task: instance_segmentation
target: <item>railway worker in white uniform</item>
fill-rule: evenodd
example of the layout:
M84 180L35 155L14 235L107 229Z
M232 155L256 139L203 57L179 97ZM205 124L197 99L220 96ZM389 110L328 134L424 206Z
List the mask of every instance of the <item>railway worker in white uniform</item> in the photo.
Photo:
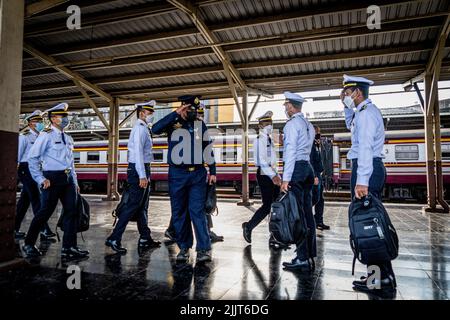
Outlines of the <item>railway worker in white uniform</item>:
M351 190L352 198L355 197L359 199L370 193L381 200L386 177L386 170L382 161L385 138L385 130L382 115L379 109L373 104L369 98L369 88L374 82L364 78L344 75L343 88L341 95L341 99L344 105L345 119L347 128L352 131L351 138L352 145L346 157L352 161ZM396 287L395 276L392 267L391 261L381 261L375 264L380 267L381 275L381 289L391 289ZM362 277L360 281L354 281L353 284L355 289L363 291L371 290L367 287L366 277Z
M275 146L272 137L273 130L272 121L273 111L268 111L258 118L258 123L259 133L253 142L253 153L257 170L257 181L260 189L262 201L262 206L257 210L249 221L242 224L244 239L249 243L251 243L252 230L257 227L262 220L270 213L272 203L278 196L280 191L281 179L277 169L277 157L275 151ZM269 246L278 249L281 245L271 237L269 241Z
M148 226L148 210L150 187L150 166L153 159L152 152L152 138L148 126L152 121L156 101L152 100L145 103L137 104L136 107L137 120L130 134L128 145L128 160L127 179L129 196L128 201L119 215L117 224L111 234L106 240L105 245L111 247L114 251L124 254L128 251L121 244L122 236L129 221L134 217L136 218L139 233L138 248L139 251L159 246L160 242L152 240L151 232Z
M17 203L15 223L15 239L25 239L26 233L20 231L20 227L23 220L30 205L31 204L34 216L36 215L40 208L40 196L39 187L32 177L29 169L28 160L31 148L34 144L40 133L44 128L43 119L42 114L40 110L36 110L25 118L28 127L19 135L18 154L18 177L22 185L22 189L20 197ZM46 221L40 234L41 240L47 240L56 236L56 234L52 232Z
M316 256L316 229L312 206L312 189L314 182L314 172L310 162L310 155L315 136L315 131L313 126L304 116L301 111L304 100L300 95L289 92L285 92L285 112L288 120L284 128L284 153L283 151L284 165L282 180L281 191L286 192L290 189L296 196L298 203L299 210L303 210L306 221L308 231L306 239L300 243L297 243L296 257L290 262L284 262L283 265L286 269L291 270L308 271L313 270L315 265L314 260Z
M67 103L61 103L47 111L48 117L51 123L51 127L42 131L30 151L30 155L28 161L31 174L33 178L41 188L41 206L39 211L35 216L32 221L25 239L25 244L23 248L27 257L39 256L41 253L35 245L38 235L55 210L58 200L61 201L64 211L63 224L64 233L61 254L62 258L82 258L88 256L89 252L81 249L77 247L77 221L76 212L77 192L79 192L79 188L77 184L77 177L74 169L73 146L73 139L63 131L69 124Z

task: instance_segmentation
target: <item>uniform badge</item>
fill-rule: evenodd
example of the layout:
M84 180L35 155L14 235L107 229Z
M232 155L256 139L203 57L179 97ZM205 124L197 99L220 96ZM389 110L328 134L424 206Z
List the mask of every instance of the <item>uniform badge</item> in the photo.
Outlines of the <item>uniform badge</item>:
M182 124L178 122L176 123L175 123L173 127L174 129L178 129L182 127Z

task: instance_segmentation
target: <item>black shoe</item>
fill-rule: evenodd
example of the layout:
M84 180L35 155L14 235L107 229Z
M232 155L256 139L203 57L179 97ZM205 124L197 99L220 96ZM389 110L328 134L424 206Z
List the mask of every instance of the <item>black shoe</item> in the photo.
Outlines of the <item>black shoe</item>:
M125 254L127 253L127 249L121 246L121 243L115 240L109 240L109 239L105 241L105 245L109 247L116 252L121 254Z
M48 240L52 240L51 239L56 237L56 233L53 232L49 230L45 230L40 232L40 240L44 241Z
M158 241L154 241L152 238L146 239L144 239L140 238L138 242L138 249L141 250L145 250L147 249L159 247L161 244L162 243Z
M170 241L174 241L175 243L176 239L175 234L168 229L167 228L164 234L166 238L167 237Z
M176 261L180 263L187 263L189 260L190 255L189 253L189 249L187 248L183 248L185 249L181 249L176 258Z
M62 248L61 253L61 257L64 258L74 258L74 259L87 257L89 255L89 251L85 250L81 250L81 249L75 246L75 247L66 248Z
M212 259L210 251L206 250L201 250L197 252L197 256L196 261L197 263L206 262L210 262Z
M269 247L273 249L279 250L282 249L286 250L291 248L290 246L277 241L272 235L269 240Z
M324 223L320 223L316 225L316 229L321 230L330 230L330 226L324 224Z
M22 248L25 253L26 257L28 258L40 256L42 255L42 253L36 246L32 245L24 245Z
M252 239L251 241L251 231L248 227L248 223L246 222L242 224L243 234L244 239L249 243L251 243Z
M285 269L292 270L306 270L310 271L311 270L311 266L309 261L307 260L301 260L297 257L298 258L294 258L291 262L283 262L283 267L284 265Z
M358 291L365 292L369 292L384 291L395 290L397 285L394 277L390 276L387 278L383 279L380 281L374 280L376 281L371 284L373 285L368 285L367 282L367 277L362 276L359 281L357 280L353 281L353 289Z
M210 238L211 242L222 242L224 241L224 237L222 236L220 236L216 234L212 231L210 231Z
M19 231L15 231L15 239L17 240L21 240L25 238L26 237L26 233L24 232Z

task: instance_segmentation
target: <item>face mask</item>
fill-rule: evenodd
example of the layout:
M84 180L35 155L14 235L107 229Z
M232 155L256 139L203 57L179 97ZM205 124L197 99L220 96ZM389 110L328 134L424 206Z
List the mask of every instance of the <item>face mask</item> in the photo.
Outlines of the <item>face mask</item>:
M147 124L151 124L153 121L154 117L153 115L150 115L146 116L145 120Z
M196 120L197 120L197 110L194 108L190 109L189 110L187 113L187 118L186 120L190 122L192 122Z
M321 136L321 134L319 133L315 135L315 139L318 140L320 140Z
M36 131L41 132L44 128L44 124L39 122L40 123L37 123L35 127Z
M267 134L271 134L273 129L272 126L273 125L267 125L269 126L265 126L263 129L263 131Z
M285 110L285 114L287 118L288 119L292 118L291 117L286 109Z
M349 108L352 109L355 107L355 103L352 97L353 96L353 92L350 96L345 96L343 100L344 105Z
M68 118L69 117L63 117L61 120L60 124L59 124L61 128L64 128L68 126L70 122Z

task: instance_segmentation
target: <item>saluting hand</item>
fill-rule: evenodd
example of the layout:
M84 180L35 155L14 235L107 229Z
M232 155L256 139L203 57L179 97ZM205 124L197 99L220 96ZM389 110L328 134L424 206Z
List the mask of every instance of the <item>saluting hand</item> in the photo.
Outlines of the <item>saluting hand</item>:
M368 195L368 186L360 185L356 185L355 190L355 197L358 199L360 199L367 195Z
M141 178L143 179L139 179L139 186L142 188L147 188L148 183L148 179L146 178Z
M282 192L288 192L289 188L289 182L287 181L283 181L281 185L280 190Z
M43 189L46 189L50 187L50 180L46 179L45 179L42 184Z
M182 105L176 109L176 111L185 121L187 118L187 113L188 107L192 106L189 104L184 104L186 105Z

